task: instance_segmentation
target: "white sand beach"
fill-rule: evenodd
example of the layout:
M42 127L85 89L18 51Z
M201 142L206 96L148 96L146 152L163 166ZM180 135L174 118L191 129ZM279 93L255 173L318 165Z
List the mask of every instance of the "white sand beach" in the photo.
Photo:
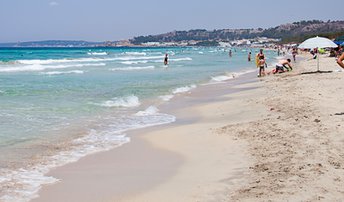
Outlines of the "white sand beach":
M231 81L227 83L200 87L186 95L177 97L174 103L164 109L177 117L177 122L173 124L133 131L129 134L131 142L113 150L99 153L83 158L77 162L53 170L49 174L61 180L57 183L43 187L39 193L40 197L32 201L192 201L339 201L344 199L344 138L343 133L344 91L343 82L344 72L305 74L300 73L316 70L316 60L298 62L292 72L277 75L271 75L260 79L254 78L246 78L247 83ZM320 60L320 70L335 70L339 69L334 59L322 56Z

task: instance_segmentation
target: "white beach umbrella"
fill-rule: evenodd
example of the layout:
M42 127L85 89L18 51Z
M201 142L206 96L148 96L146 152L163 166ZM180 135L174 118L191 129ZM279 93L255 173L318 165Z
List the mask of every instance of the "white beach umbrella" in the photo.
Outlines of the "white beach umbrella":
M323 48L334 48L338 47L334 42L327 38L317 36L317 37L310 38L306 40L298 46L298 48L302 49L306 49ZM319 56L317 56L317 63L318 73L319 71Z

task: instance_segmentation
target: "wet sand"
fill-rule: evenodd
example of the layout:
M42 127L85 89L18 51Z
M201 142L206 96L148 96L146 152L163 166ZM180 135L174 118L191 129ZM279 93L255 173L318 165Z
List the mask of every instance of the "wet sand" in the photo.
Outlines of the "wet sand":
M234 191L247 182L245 177L251 162L246 142L230 136L217 135L216 129L226 124L259 119L266 111L260 106L251 108L245 100L251 100L256 96L260 96L258 80L252 74L240 79L217 85L202 86L188 94L176 97L171 103L161 106L162 112L167 112L176 116L178 120L172 124L140 130L130 131L131 142L113 150L92 155L84 158L75 163L70 164L54 170L48 174L62 180L57 184L45 186L39 193L40 197L32 201L174 201L225 200L229 191Z
M55 169L49 174L62 180L58 183L43 187L36 201L186 201L341 201L344 197L344 135L344 91L343 82L344 72L300 74L306 72L316 71L316 60L297 62L293 71L284 74L272 75L258 79L253 75L221 84L200 87L188 94L176 97L171 103L161 106L162 112L167 112L176 116L178 120L173 124L133 131L129 134L132 139L130 143L118 148L86 157L75 163ZM322 56L320 62L320 70L339 70L334 59Z

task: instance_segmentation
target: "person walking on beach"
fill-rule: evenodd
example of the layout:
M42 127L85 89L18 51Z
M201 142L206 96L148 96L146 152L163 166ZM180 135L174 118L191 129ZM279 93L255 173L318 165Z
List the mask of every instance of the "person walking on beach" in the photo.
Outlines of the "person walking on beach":
M262 56L260 56L259 59L258 64L259 70L259 74L258 76L260 77L264 75L265 75L265 70L266 62L264 57Z
M294 62L296 62L297 49L295 48L292 49L292 54Z
M260 51L256 56L256 64L258 69L259 67L259 72L258 77L260 77L264 75L265 75L265 67L266 63L265 56L263 52L263 49L260 49Z
M249 52L248 57L248 62L251 62L251 52Z
M166 52L164 60L164 64L165 66L168 65L168 54Z
M337 64L344 69L344 62L343 64L344 56L344 51L339 58L337 60Z

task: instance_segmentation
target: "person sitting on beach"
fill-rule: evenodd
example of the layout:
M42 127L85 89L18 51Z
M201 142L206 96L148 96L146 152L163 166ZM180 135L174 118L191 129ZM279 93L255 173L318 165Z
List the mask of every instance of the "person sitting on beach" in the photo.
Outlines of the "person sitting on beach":
M344 62L343 64L344 56L344 51L339 58L337 60L337 64L344 69Z
M312 54L312 59L308 59L310 60L315 59L317 58L317 54L312 50L310 52L311 56Z
M337 55L337 49L339 48L333 48L330 50L330 53L329 57L336 57Z
M166 52L164 60L164 65L168 65L168 54Z
M292 69L291 60L289 59L285 60L280 60L276 66L276 68L274 72L273 71L274 75L276 73L282 73L286 72L287 71L291 71ZM286 68L286 71L285 70Z

